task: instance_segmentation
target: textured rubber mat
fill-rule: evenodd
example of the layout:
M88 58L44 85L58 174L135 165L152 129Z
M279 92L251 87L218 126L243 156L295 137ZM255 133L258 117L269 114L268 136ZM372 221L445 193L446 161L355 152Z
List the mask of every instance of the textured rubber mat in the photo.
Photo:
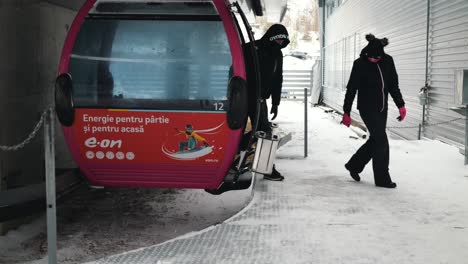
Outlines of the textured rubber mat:
M302 263L310 263L307 247L315 247L312 242L307 242L309 234L305 231L302 225L297 225L297 221L303 220L301 214L293 213L299 208L303 208L308 203L304 199L304 195L300 196L296 193L285 193L286 182L277 182L265 181L260 178L256 182L254 189L254 199L250 205L236 216L221 224L200 232L188 235L157 245L102 259L92 263L154 263L158 264L207 263L217 264L222 263ZM283 221L287 214L290 221ZM299 258L304 258L301 262Z

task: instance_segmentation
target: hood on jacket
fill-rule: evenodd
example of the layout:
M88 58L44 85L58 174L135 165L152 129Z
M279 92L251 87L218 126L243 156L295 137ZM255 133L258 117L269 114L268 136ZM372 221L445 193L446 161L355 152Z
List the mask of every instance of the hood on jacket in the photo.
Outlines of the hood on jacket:
M368 45L363 49L362 50L360 55L363 57L367 57L374 58L379 57L377 56L383 57L385 53L384 51L384 47L388 45L388 43L389 43L387 38L383 38L381 39L377 38L372 34L367 34L366 37L367 42L368 40Z
M281 49L286 47L290 42L289 39L289 35L287 30L283 25L279 24L273 24L267 31L262 38L262 40L269 43L273 46L277 46L281 48ZM281 45L280 45L275 41L277 40L281 40L283 41Z

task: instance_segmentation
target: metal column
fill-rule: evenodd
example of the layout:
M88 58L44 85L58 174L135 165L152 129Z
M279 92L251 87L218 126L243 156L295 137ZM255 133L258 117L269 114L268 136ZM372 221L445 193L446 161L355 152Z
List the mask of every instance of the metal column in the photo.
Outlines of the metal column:
M307 101L308 89L306 88L304 88L304 157L306 158L308 155L308 99Z
M429 88L429 83L428 85L429 79L429 54L430 24L430 0L427 0L427 12L426 33L426 48L425 69L425 85L426 89L427 89ZM422 105L422 120L418 130L418 140L422 139L421 138L421 134L424 132L424 128L426 116L425 117L426 111L426 104ZM427 90L426 90L426 94L429 91Z
M56 216L56 196L55 173L55 164L54 119L55 117L53 109L49 109L46 116L44 127L44 140L45 158L46 180L46 188L47 210L47 230L48 252L48 264L57 264L57 239Z
M466 105L465 108L465 143L464 150L465 158L464 165L468 165L468 105Z

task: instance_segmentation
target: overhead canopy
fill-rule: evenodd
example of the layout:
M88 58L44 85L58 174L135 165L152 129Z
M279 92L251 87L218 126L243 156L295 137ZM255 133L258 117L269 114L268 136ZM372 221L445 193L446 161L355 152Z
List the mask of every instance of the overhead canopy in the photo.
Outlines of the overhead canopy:
M268 21L273 23L277 22L281 22L283 16L286 10L287 6L287 0L237 0L247 16L250 21L254 21L254 16L266 16ZM69 0L65 1L61 0L47 0L45 1L56 5L65 7L74 10L78 10L83 4L86 0ZM235 0L229 0L231 3L237 1Z
M266 17L268 22L272 22L273 23L277 22L281 22L286 11L287 5L288 0L262 0L262 4L264 8Z
M244 11L248 17L249 21L254 21L255 16L265 16L268 22L276 23L281 22L283 18L285 13L286 13L288 0L237 0ZM231 3L237 1L235 0L230 0Z
M46 2L52 3L52 4L64 7L70 9L75 10L79 10L80 7L84 4L85 0L65 0L67 1L59 0L46 0Z

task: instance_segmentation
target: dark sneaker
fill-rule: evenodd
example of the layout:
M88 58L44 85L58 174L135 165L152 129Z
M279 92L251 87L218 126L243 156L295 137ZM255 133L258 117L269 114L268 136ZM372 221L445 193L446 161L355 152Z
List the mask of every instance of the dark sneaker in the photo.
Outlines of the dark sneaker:
M360 177L358 172L354 171L349 168L348 164L345 164L345 168L349 171L350 175L354 180L359 182L360 181Z
M396 188L397 186L397 184L393 182L389 182L391 183L383 184L378 183L374 184L378 187L389 188Z
M284 177L282 176L275 176L271 174L269 175L264 175L264 179L266 180L275 181L283 181L284 179Z
M275 166L273 166L273 170L271 174L265 174L264 177L265 180L278 181L283 181L284 179L284 177L276 170Z

